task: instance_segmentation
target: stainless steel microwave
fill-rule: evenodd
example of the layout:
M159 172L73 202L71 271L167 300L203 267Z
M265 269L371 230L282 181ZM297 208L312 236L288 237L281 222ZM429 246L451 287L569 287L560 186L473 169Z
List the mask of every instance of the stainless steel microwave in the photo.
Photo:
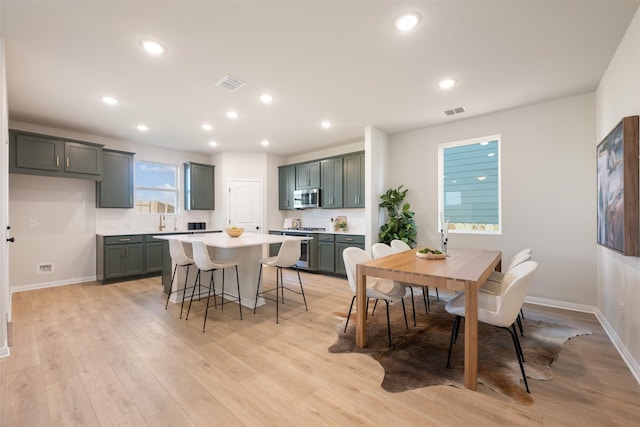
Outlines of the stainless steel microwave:
M305 189L303 190L294 190L294 209L320 208L320 189Z

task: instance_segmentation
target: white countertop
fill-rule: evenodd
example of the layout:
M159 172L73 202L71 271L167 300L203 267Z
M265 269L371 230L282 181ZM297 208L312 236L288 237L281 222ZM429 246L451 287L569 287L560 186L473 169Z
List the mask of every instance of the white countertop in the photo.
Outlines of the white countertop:
M288 229L271 229L268 231L285 232L303 233L314 234L320 234L318 233L324 234L347 235L353 235L364 236L364 232L340 231L341 232L336 231L324 230L326 231L318 230L310 230Z
M188 230L182 229L180 230L171 230L155 231L143 230L145 231L137 230L118 230L101 232L97 232L96 235L103 236L133 235L158 235L167 234L190 233L190 234L197 233L218 233L223 231L221 230L210 229L200 230Z
M202 241L208 246L220 248L236 248L265 245L263 244L281 243L286 240L311 240L311 237L299 236L286 236L252 233L244 233L239 237L232 238L225 233L214 233L210 234L193 234L171 235L155 235L152 237L166 240L175 239L187 243L194 241Z

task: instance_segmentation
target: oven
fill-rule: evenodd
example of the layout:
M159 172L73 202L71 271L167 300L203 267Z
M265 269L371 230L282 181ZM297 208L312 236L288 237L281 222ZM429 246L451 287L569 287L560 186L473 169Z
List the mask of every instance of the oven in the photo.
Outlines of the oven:
M313 240L305 240L301 242L301 254L300 258L296 264L299 269L307 270L311 270L311 259L312 254L311 251L312 245L310 244ZM300 232L294 231L288 231L281 234L286 236L286 235L302 237L309 237L313 238L313 234L309 233Z
M300 229L283 231L282 235L310 237L310 240L301 241L301 255L299 260L296 264L299 269L311 271L317 271L317 266L318 262L317 257L317 233L325 230L324 228L304 227Z

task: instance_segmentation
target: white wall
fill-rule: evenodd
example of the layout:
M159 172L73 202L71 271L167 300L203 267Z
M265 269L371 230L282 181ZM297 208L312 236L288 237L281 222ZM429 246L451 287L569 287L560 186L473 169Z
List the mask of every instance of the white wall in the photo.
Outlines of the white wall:
M403 185L409 189L407 199L416 215L419 244L439 247L437 200L438 144L501 133L502 195L503 234L499 236L449 234L450 247L484 248L503 250L503 260L507 261L519 250L526 247L533 248L533 259L539 262L539 268L530 292L530 296L592 306L596 303L595 280L595 181L593 137L594 133L594 95L591 93L421 129L392 136L389 145L389 187Z
M6 83L6 74L4 52L4 39L0 36L0 155L0 226L3 231L1 235L4 240L11 233L6 231L9 224L8 199L8 117ZM10 319L9 268L9 249L11 244L2 239L0 246L0 358L9 356L10 351L8 345L7 324Z
M365 198L366 202L365 213L365 223L367 224L365 232L365 247L367 251L370 251L372 244L379 242L378 235L381 225L386 222L385 213L379 206L380 200L380 195L384 193L388 188L389 158L389 136L378 128L369 125L365 130Z
M597 283L598 307L617 336L635 362L635 371L640 375L640 257L625 257L603 247L596 246L597 268ZM636 14L603 77L596 92L596 131L591 150L595 153L594 145L600 142L624 116L640 115L640 9ZM594 192L593 199L595 204L596 196Z
M16 239L10 254L10 286L13 291L18 290L95 280L96 270L95 232L139 232L156 230L159 224L157 215L137 214L134 209L95 209L95 181L79 179L45 177L17 174L9 174L9 214L13 219L12 230ZM12 121L9 128L104 144L106 148L117 149L136 153L135 159L180 165L186 161L209 163L208 155L181 152L105 138L25 123ZM182 211L177 215L167 215L167 226L173 228L174 217L178 219L178 229L185 229L190 221L214 223L219 212ZM44 263L53 263L54 271L50 273L37 273L37 266ZM31 219L37 224L34 228L28 224ZM183 172L180 168L179 178L181 183ZM182 206L182 192L179 199Z

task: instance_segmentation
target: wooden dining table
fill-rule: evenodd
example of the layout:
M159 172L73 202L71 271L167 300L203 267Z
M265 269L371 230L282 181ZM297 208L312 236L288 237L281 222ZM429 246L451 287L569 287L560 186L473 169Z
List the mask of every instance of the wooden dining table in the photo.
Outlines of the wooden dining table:
M455 291L462 291L466 293L465 326L464 384L467 389L476 390L477 386L478 358L478 290L494 270L500 271L502 251L465 249L449 249L447 258L438 260L432 260L416 257L416 248L366 262L357 265L356 312L356 346L366 347L366 280L367 276L389 279L408 285L430 286Z

